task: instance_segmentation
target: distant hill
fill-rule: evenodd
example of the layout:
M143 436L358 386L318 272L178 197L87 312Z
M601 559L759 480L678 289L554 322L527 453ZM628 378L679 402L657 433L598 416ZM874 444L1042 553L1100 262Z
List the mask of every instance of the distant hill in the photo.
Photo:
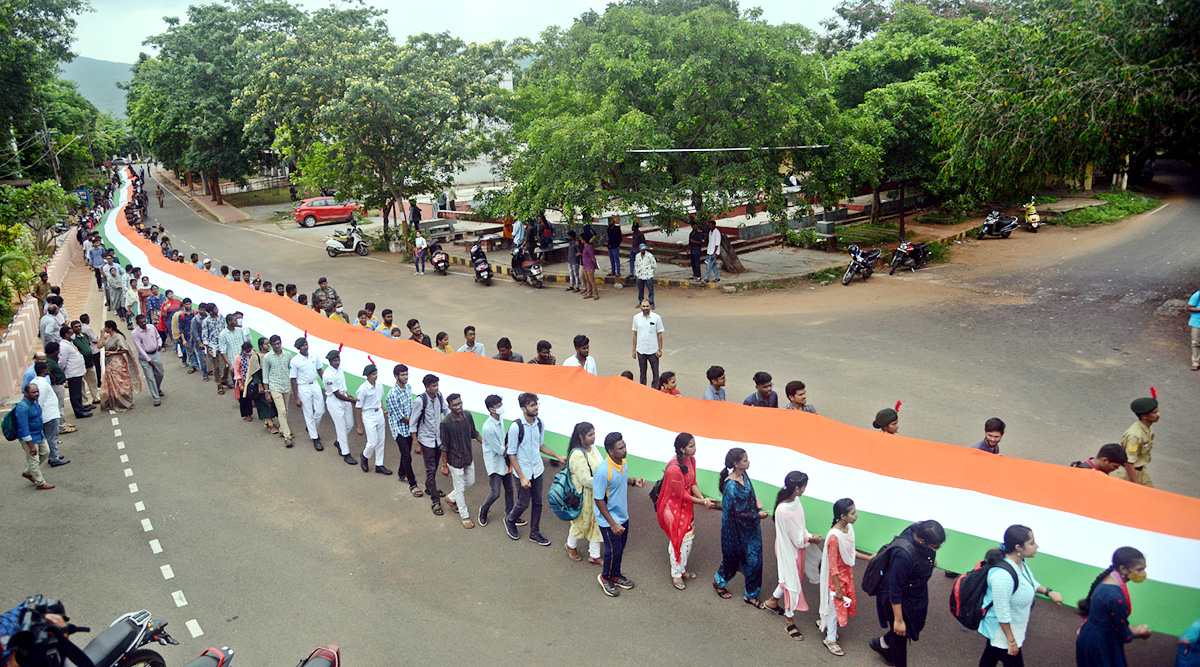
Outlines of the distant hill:
M77 82L80 93L102 111L107 111L120 117L126 117L125 91L116 87L117 82L126 83L132 78L131 64L110 62L79 56L62 66L62 78Z

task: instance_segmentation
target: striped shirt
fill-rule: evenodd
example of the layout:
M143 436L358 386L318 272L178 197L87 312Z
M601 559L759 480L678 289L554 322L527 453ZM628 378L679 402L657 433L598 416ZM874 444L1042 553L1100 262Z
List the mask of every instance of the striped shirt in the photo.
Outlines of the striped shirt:
M273 350L263 356L263 381L274 391L284 393L291 392L289 364L291 353L285 350L281 355L276 355Z
M385 402L388 421L394 437L408 437L410 433L410 424L400 420L410 417L412 409L412 396L408 385L393 387L389 392Z

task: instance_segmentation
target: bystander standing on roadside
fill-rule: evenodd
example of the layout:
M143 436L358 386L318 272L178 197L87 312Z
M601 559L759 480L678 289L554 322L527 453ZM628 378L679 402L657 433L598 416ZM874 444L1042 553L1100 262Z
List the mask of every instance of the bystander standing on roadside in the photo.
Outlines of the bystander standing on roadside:
M607 249L610 266L610 271L607 276L621 277L620 247L622 242L622 232L620 226L620 216L615 214L609 219L606 231L607 233Z
M1186 310L1186 312L1190 313L1188 323L1191 335L1191 371L1200 371L1200 289L1189 298Z
M711 221L706 251L706 269L704 282L720 282L721 279L718 265L721 242L721 234L715 221Z
M657 390L659 379L659 361L662 355L662 343L664 328L661 316L651 311L652 303L647 299L640 299L639 304L639 312L633 316L632 324L633 340L633 358L638 362L641 385L647 385L647 364L650 368L649 385Z
M584 283L583 298L591 298L595 300L599 300L598 290L595 273L598 268L598 264L595 255L595 249L592 242L585 241L582 245L582 249L580 253L580 264L583 274Z
M62 457L58 449L58 439L60 426L62 422L62 411L65 406L61 406L49 380L49 369L45 360L34 363L35 376L29 383L38 386L38 405L41 411L43 437L48 447L48 461L52 467L68 464L69 460Z
M37 385L31 383L25 386L23 399L13 408L13 415L18 441L22 445L26 458L27 470L21 474L40 490L54 489L54 485L47 482L42 475L41 465L49 459L49 450L44 438L41 410L38 405L39 389Z
M657 263L654 255L648 251L646 243L641 243L638 247L639 251L633 260L633 272L637 281L638 295L638 301L639 305L644 298L648 300L652 309L655 307L654 298L654 292L655 280L654 275Z
M687 243L690 265L692 272L692 282L701 282L700 267L701 252L705 249L705 235L701 227L701 223L696 220L693 215L690 221L690 230Z
M566 291L580 293L581 289L580 265L582 253L582 248L575 231L571 229L568 233L567 261L568 265L568 287Z

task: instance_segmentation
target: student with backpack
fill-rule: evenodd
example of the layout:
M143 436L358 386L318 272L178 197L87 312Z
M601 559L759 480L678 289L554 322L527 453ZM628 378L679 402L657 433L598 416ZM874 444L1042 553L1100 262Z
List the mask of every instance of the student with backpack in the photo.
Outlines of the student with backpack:
M929 603L928 581L934 569L936 552L945 542L945 530L936 520L925 520L909 526L868 563L868 572L864 575L863 590L876 598L877 613L881 627L888 629L885 635L870 640L870 648L880 654L887 663L896 667L907 667L908 641L917 641L925 623ZM887 563L877 565L877 560L886 549ZM882 577L873 577L871 571L879 567Z
M594 475L604 461L604 457L595 446L596 434L594 426L588 422L579 422L575 427L569 441L567 453L567 473L580 498L579 515L571 521L569 532L565 545L566 554L573 562L582 562L582 557L577 550L580 540L588 542L589 565L602 565L601 550L603 538L595 516L593 487Z
M1025 667L1021 650L1036 593L1043 594L1056 604L1062 605L1062 595L1040 584L1035 578L1026 561L1036 555L1038 547L1031 529L1022 525L1012 525L1006 529L1000 548L989 551L980 569L987 569L986 578L987 584L980 608L987 610L977 629L986 639L985 648L978 667L994 667L998 664L1008 667Z

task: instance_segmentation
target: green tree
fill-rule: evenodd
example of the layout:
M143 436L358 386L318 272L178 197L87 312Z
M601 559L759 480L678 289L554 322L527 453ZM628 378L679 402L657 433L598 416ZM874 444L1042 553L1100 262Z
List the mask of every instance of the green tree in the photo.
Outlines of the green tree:
M20 226L25 226L33 233L34 251L38 256L47 254L53 240L52 229L73 207L78 205L78 199L68 193L52 180L45 180L24 188L0 186L0 229L10 245L18 238Z
M258 55L262 68L259 84L248 89L241 102L254 101L251 128L273 127L277 147L298 163L303 185L332 187L375 206L391 201L403 203L411 196L451 185L454 174L480 155L495 111L506 94L500 86L504 72L512 70L514 52L502 43L469 44L446 33L411 36L403 46L394 44L374 10L354 10L348 13L364 20L347 20L345 11L323 10L302 21L291 38L260 40ZM401 236L408 237L406 221Z
M803 52L811 47L812 33L799 26L768 26L754 11L743 16L720 6L678 7L673 14L652 2L609 6L603 15L586 12L568 29L551 28L544 33L533 64L521 79L518 97L508 116L513 130L505 136L507 156L503 164L512 186L489 204L493 210L532 219L549 209L562 211L569 221L581 213L597 213L610 208L657 212L659 226L671 229L693 209L698 218L711 217L762 192L777 217L784 211L780 169L788 154L780 146L823 143L822 123L831 111L819 82L823 80L818 62ZM726 260L737 270L741 264L726 250ZM633 153L641 149L656 149L664 152Z
M978 72L962 81L952 113L945 117L944 131L952 140L942 178L948 184L984 197L993 192L1016 192L1044 184L1049 177L1080 178L1091 163L1115 172L1125 170L1127 156L1148 156L1156 149L1175 150L1194 157L1200 141L1200 119L1195 112L1200 96L1200 4L1186 0L1141 1L1137 0L1035 0L1022 4L1021 20L992 22L980 47Z

